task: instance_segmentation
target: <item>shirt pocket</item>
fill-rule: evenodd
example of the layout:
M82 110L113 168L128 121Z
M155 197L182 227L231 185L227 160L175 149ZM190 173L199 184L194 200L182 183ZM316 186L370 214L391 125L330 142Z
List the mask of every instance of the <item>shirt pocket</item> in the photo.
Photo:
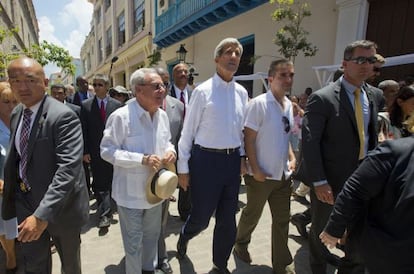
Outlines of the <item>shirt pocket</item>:
M145 198L146 182L148 176L147 172L141 171L143 172L139 172L129 173L127 174L126 187L126 191L128 196L140 199Z

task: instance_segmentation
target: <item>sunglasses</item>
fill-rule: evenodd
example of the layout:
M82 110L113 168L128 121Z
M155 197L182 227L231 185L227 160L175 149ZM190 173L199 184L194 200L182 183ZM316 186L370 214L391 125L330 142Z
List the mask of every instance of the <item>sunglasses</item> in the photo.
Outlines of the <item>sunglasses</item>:
M94 87L98 87L96 86L100 87L104 87L104 84L98 83L93 83L92 86Z
M282 123L283 121L285 133L288 133L290 130L290 126L289 119L285 116L282 117Z
M359 56L360 57L350 58L345 61L351 61L359 65L364 64L366 63L373 64L377 62L377 58L374 56L369 57Z
M153 84L140 84L138 85L145 86L151 86L155 89L154 90L166 89L166 85L165 85L162 83L155 83Z

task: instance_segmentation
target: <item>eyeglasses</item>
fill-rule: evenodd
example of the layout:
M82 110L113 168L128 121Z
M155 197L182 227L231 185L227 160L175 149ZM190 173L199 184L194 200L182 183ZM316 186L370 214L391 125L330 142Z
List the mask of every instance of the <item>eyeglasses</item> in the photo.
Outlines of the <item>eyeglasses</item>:
M288 77L293 79L293 78L295 74L294 73L290 73L284 72L286 73L279 73L274 76L278 76L277 75L280 77L283 78L288 78Z
M289 119L285 116L282 117L282 123L283 121L285 133L288 133L290 130L290 124Z
M98 83L93 83L92 86L95 87L99 86L100 87L104 87L104 84Z
M376 57L374 56L368 57L362 56L358 56L360 57L350 58L345 61L351 61L359 65L364 64L368 62L369 64L373 64L377 62L378 61Z
M378 73L381 72L381 68L379 67L375 67L374 66L373 71Z
M151 83L147 84L140 84L138 85L145 86L151 86L155 89L154 90L166 89L166 85L162 83Z

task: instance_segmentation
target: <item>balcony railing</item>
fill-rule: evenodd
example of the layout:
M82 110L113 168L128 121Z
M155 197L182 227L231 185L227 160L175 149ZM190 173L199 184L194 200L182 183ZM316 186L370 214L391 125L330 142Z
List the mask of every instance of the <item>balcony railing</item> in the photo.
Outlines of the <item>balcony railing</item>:
M164 13L157 17L155 21L156 25L156 36L154 41L162 47L167 46L182 39L229 18L235 16L264 3L268 2L268 0L177 0L177 2L169 7Z

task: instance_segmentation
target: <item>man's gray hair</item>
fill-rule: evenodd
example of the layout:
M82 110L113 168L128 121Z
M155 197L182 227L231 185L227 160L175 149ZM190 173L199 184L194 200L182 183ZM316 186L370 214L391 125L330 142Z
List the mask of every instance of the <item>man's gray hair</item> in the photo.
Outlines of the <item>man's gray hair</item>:
M393 80L385 80L383 81L378 84L378 88L384 91L386 88L391 87L399 87L399 86L398 82L397 82Z
M230 37L223 39L216 47L214 53L214 58L220 57L223 54L224 48L225 47L229 45L236 45L240 50L240 55L242 55L243 51L243 47L239 41L235 38Z
M95 74L93 78L93 80L101 80L105 82L107 84L109 84L109 79L107 75L103 74Z
M153 68L141 68L132 73L132 74L130 78L130 87L135 93L135 86L139 84L145 84L145 75L148 74L157 74L157 71Z

